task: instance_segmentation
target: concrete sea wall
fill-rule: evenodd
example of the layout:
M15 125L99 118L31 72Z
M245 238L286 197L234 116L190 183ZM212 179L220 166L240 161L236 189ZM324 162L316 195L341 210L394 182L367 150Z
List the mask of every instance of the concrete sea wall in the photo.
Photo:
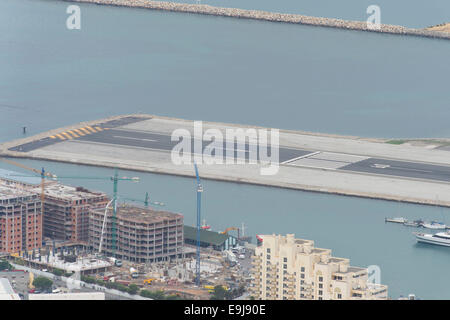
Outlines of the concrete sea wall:
M352 21L330 18L314 17L296 14L290 14L251 10L218 7L202 4L188 4L168 2L144 0L62 0L69 2L89 3L103 5L144 8L148 9L210 15L238 18L260 20L264 21L290 23L344 29L384 33L402 35L416 36L445 39L450 39L450 33L445 32L406 28L401 26L381 24L380 29L373 29L369 27L365 21Z

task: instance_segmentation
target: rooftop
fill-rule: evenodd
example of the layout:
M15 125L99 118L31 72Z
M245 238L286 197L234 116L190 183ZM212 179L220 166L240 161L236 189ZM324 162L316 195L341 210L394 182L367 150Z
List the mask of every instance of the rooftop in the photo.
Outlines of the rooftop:
M229 237L229 235L211 231L201 229L200 232L200 241L211 245L222 245ZM191 240L196 241L197 229L196 227L186 226L185 224L184 229L184 238L188 240Z
M161 222L176 219L183 218L183 215L166 211L161 211L155 210L151 208L147 208L123 204L118 207L117 212L117 216L121 219L134 221L139 222L145 222L150 223ZM99 209L95 210L104 214L104 209ZM109 210L108 215L112 215L112 210Z
M18 198L22 198L22 200L26 200L26 198L29 198L34 196L37 197L38 195L37 193L31 192L27 190L15 187L0 184L0 200L4 200Z
M45 192L46 196L65 199L70 201L87 199L88 198L94 198L100 196L106 196L106 194L101 192L91 191L82 187L76 187L65 185L58 183L53 183L45 186ZM34 189L35 191L40 193L40 186Z

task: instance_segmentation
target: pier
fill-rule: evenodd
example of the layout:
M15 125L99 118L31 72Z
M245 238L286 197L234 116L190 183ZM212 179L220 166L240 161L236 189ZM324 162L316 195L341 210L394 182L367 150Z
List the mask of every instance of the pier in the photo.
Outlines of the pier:
M258 10L251 10L219 7L202 4L189 4L159 1L136 0L62 0L69 2L89 3L93 4L126 7L132 7L185 13L209 15L245 19L249 19L265 21L297 24L335 28L349 30L353 30L401 35L415 36L444 39L450 39L450 33L446 32L422 29L407 28L402 26L383 24L377 29L371 27L364 21L352 21L332 18L314 17L297 14L293 14L270 12Z

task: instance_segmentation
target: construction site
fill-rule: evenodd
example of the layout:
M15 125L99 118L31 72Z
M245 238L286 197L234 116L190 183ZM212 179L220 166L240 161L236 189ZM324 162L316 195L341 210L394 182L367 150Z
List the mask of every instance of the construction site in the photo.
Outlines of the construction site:
M227 292L242 295L250 280L251 257L252 249L248 237L241 235L239 228L231 227L222 232L214 232L206 225L194 227L184 225L183 214L153 208L147 198L143 206L137 206L126 203L117 204L117 183L121 180L137 180L138 178L119 177L116 170L114 177L108 177L115 185L112 199L105 193L62 184L56 180L56 175L24 166L11 160L1 159L33 172L30 176L2 169L0 173L0 223L1 240L0 252L16 264L41 272L49 272L63 276L67 279L79 278L85 281L109 287L113 284L128 287L133 283L142 291L158 292L164 297L175 297L179 299L209 299L216 286L222 286ZM198 215L201 209L201 183L197 174ZM237 230L237 237L228 233Z

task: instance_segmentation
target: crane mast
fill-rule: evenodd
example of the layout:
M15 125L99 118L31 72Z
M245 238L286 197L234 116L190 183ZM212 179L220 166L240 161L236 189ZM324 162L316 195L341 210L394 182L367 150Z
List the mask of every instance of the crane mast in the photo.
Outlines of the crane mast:
M198 170L196 163L194 161L194 166L196 175L197 183L197 227L196 242L197 246L196 255L196 285L199 286L200 284L200 245L201 215L201 195L203 191L203 189L202 185L200 181Z

